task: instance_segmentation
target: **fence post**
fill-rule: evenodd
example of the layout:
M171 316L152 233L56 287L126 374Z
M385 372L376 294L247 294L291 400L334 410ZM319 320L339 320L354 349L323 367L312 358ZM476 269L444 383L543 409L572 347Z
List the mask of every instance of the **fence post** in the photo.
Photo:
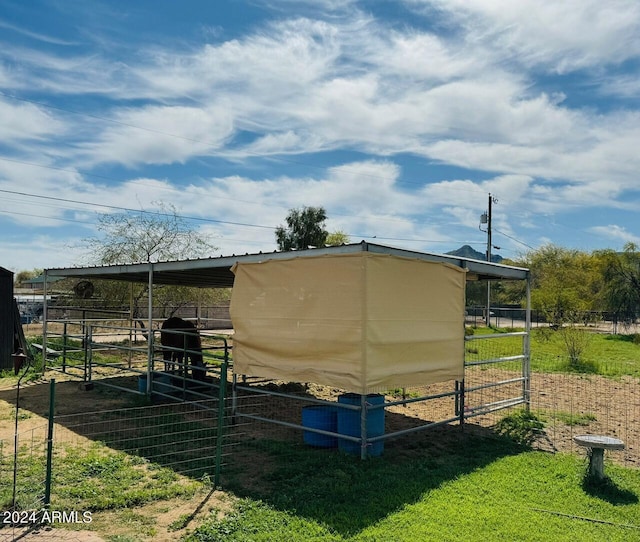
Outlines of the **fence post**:
M63 344L62 367L62 372L66 374L67 351L67 342L68 324L66 320L63 324ZM43 355L45 355L44 348L43 350Z
M44 506L49 508L51 493L52 469L53 436L54 426L55 393L55 379L50 379L49 415L48 420L47 443L46 472L45 487Z
M93 326L89 325L87 329L86 340L86 355L88 363L88 382L92 382L92 372L93 352L92 347L93 349L92 341L93 343Z
M459 424L462 429L464 428L465 418L465 381L464 377L461 381L455 380L455 389L456 393L455 400L455 413L459 418Z
M219 386L218 405L218 417L217 424L216 447L215 469L214 480L214 487L219 487L220 484L222 453L222 445L224 425L224 418L226 410L225 405L225 400L227 384L228 358L228 347L225 339L225 347L224 358L220 370Z
M366 393L360 395L360 423L361 451L360 456L362 461L367 458L367 422L368 412L366 398Z

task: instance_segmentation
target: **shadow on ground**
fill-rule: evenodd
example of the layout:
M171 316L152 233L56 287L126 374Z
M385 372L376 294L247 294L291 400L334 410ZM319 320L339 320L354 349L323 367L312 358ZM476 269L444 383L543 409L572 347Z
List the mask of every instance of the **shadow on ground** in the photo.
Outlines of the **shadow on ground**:
M607 477L601 480L595 478L586 474L583 480L582 486L584 491L591 496L602 500L614 505L622 505L637 504L639 500L638 496L632 491L618 487L614 481Z
M229 446L225 448L225 462L221 486L239 496L259 499L270 506L312 520L345 537L353 535L393 513L422 499L427 492L506 456L522 452L524 448L507 439L498 437L491 430L468 423L463 430L458 426L441 426L386 442L383 456L365 460L333 450L311 448L302 444L302 432L291 429L274 433L272 424L265 433L245 425L226 428ZM155 427L131 422L127 416L126 407L141 406L140 397L97 386L91 392L81 389L78 382L61 382L56 385L56 422L81 435L114 448L133 453L192 477L201 477L204 468L210 472L217 433L210 421L203 422L169 405L157 405L152 408L167 408L167 418ZM48 415L48 382L30 384L21 390L21 407L44 417ZM416 423L401 414L387 412L387 423L396 428ZM15 389L0 391L0 399L15 405ZM100 430L102 422L106 428L114 427L114 420L120 424L114 433ZM152 457L145 449L162 450L161 457ZM76 412L86 424L71 424ZM127 448L120 437L127 431ZM199 450L194 442L207 442ZM293 420L301 413L297 411L291 414ZM191 432L185 437L184 429Z
M299 443L255 439L250 445L243 446L224 473L223 485L239 496L258 499L277 509L310 519L345 537L351 536L406 506L421 500L427 492L461 476L482 468L504 456L520 453L523 448L482 428L468 425L463 432L456 426L444 426L385 444L385 452L381 457L364 460L333 450L312 449Z

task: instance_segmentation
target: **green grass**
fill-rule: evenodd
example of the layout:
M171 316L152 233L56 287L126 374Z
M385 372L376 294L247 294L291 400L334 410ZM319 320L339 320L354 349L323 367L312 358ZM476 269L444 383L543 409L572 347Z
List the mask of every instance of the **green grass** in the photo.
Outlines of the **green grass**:
M76 510L80 509L93 511L120 508L129 508L153 501L194 494L202 485L197 481L181 479L174 471L148 462L142 458L113 451L98 443L94 443L87 449L68 447L54 458L54 469L52 505L59 509Z
M584 482L585 460L574 456L530 451L504 440L469 437L442 453L406 456L392 451L384 457L363 462L337 453L273 446L262 448L263 465L272 465L265 474L258 469L252 476L264 479L251 491L236 489L240 498L235 508L222 519L210 519L184 539L188 541L266 541L270 540L303 541L415 541L419 540L468 541L518 540L523 541L560 541L593 540L624 541L640 540L640 477L637 471L606 464L612 482L604 487L591 487Z
M597 416L592 413L574 413L563 411L542 411L537 413L543 421L552 420L558 421L568 426L587 426L591 423L597 420Z
M15 420L16 408L12 406L12 408L5 410L0 411L0 421ZM18 413L18 420L20 421L28 419L34 415L29 411L24 409L20 409Z
M640 345L636 344L625 335L609 335L592 333L584 354L584 363L586 367L592 367L596 373L606 376L615 377L626 375L640 377ZM548 340L541 340L534 331L531 348L532 352L532 370L540 372L549 372L570 371L567 355L559 332L553 332Z
M640 378L640 338L639 334L621 335L608 335L596 333L589 333L590 339L580 363L571 364L560 332L545 328L536 328L531 333L531 367L533 372L573 372L597 374L612 377L627 375ZM506 337L498 340L473 340L466 343L467 361L472 361L514 355L522 353L522 337ZM500 333L514 330L510 328L501 330L480 327L467 329L467 334L478 335ZM97 352L93 354L97 363L117 363L122 360L117 354L111 355ZM69 364L79 364L83 359L83 352L69 353ZM50 348L62 350L62 339L54 338L48 344ZM518 370L520 366L516 363L503 363L500 368ZM67 347L80 348L81 342L68 340ZM13 371L4 371L0 377L13 380ZM54 366L61 365L61 358L47 363ZM36 366L41 368L41 357L36 355L37 361ZM34 373L34 378L38 377L40 373ZM401 393L401 389L394 392Z
M153 501L189 496L203 487L203 482L182 477L172 470L149 462L143 458L114 451L99 443L93 443L84 448L73 446L56 446L53 459L52 508L60 510L87 510L94 511L134 507ZM36 451L24 448L20 453L17 502L19 509L32 508L38 499L43 497L45 474L45 460L44 449ZM4 457L0 470L0 509L7 509L11 505L12 489L11 472L13 455Z
M18 455L19 459L17 476L16 499L16 509L21 510L39 508L44 494L45 467L44 450L35 451L28 446L20 446ZM13 450L0 446L0 510L7 510L11 508L13 496Z
M569 358L560 332L545 328L533 330L531 337L531 367L533 372L576 372L596 374L612 377L627 375L640 378L640 344L635 335L608 335L596 333L589 333L589 340L580 363L572 366L569 362ZM500 339L466 341L467 361L471 361L519 354L522 350L522 337L505 337ZM484 328L476 328L473 335L500 333L495 330ZM515 363L503 363L500 368L517 370L519 366Z

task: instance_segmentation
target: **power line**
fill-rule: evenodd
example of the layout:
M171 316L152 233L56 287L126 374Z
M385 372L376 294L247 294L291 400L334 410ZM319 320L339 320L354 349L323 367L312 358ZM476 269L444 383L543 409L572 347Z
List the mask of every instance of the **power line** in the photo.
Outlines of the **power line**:
M212 144L212 142L190 138L121 121L85 112L78 111L6 93L0 90L0 94L8 98L64 112L96 119L123 126L192 142ZM168 214L129 208L47 196L1 190L2 192L77 204L94 206L102 208L129 212L148 213L170 216ZM72 170L55 166L38 164L4 157L0 157L0 160L61 171L89 176L117 182L123 182L111 177ZM186 216L182 216L184 219L239 226L269 229L276 229L271 226ZM279 160L285 162L326 170L328 166L316 166L316 165L269 155L269 159ZM426 240L388 237L366 236L367 237L387 240L436 243L448 241ZM369 174L358 171L358 175L374 178L383 179L389 178ZM424 183L396 180L397 184L412 184L424 186ZM534 248L504 233L499 233L529 248ZM244 151L248 154L263 158L268 156ZM446 187L447 190L468 191L468 189L459 189ZM337 215L358 218L358 215L341 215ZM400 220L379 217L378 219L387 220ZM163 189L172 191L177 189L163 187ZM258 204L254 201L249 201L244 203ZM234 201L241 201L231 198L225 198ZM471 187L475 190L480 190L479 188Z
M450 240L439 240L427 239L411 238L389 237L380 236L376 235L360 234L348 234L350 237L372 239L389 241L387 240L396 241L412 242L431 243L437 243L450 244L454 242ZM472 245L478 245L483 244L482 242L470 241L460 241L457 243Z
M76 204L93 206L122 211L157 215L162 216L175 216L170 213L133 209L129 208L76 200L27 193L0 189L0 193L6 193L10 194ZM367 234L358 233L354 234L346 234L350 237L372 239L386 241L395 241L428 243L451 243L453 241L413 238L389 237ZM15 212L13 211L0 210L0 214L24 216L82 224L93 225L93 222L84 221L59 217L54 217ZM274 227L243 223L177 215L185 219L252 227L275 230ZM477 245L482 243L473 241L465 241L461 244Z
M67 203L71 203L91 206L101 208L128 212L150 214L160 216L166 216L170 217L175 215L170 213L152 211L96 203L51 196L45 196L23 192L0 189L0 193L5 193L42 199ZM218 223L231 225L249 227L275 230L275 227L262 225L213 219L183 215L176 215L187 220L191 220L205 222Z
M119 183L124 182L120 179L102 175L93 174L77 170L47 165L4 157L0 157L0 161L4 161L26 165L30 166L75 174L83 174L81 175L107 180ZM181 193L181 191L173 187L159 187L143 181L136 181L137 185L147 186L173 193ZM219 199L254 205L261 205L263 202L248 200L243 200L236 198L232 198L216 196ZM366 216L333 212L331 216L339 216L353 218L357 218L365 220L373 217ZM375 216L376 221L397 222L405 222L405 219ZM280 205L283 210L288 207Z
M499 230L494 227L493 230L498 233L532 250L536 250L535 248L522 241L519 240L514 237Z
M25 216L33 218L39 218L47 220L52 220L83 224L90 225L94 225L93 222L77 220L73 219L58 217L45 216L41 215L37 215L30 213L22 213L14 211L0 210L0 214L10 215Z
M72 199L49 196L9 190L4 189L0 189L0 193L3 193L46 200L101 208L120 211L170 217L176 215L164 212L130 208ZM350 237L374 239L388 241L395 241L429 243L451 243L451 241L428 239L396 237L390 237L358 233L353 234L348 234ZM275 227L248 223L228 221L183 215L178 215L181 219L238 226L275 230ZM24 216L31 216L46 219L63 221L86 224L94 224L89 222L57 217L52 217L14 212L10 211L0 211L0 213ZM500 233L530 248L534 248L518 240L500 231ZM465 241L461 244L478 245L482 243L473 241ZM75 211L80 210L71 208L67 210Z
M203 222L264 229L275 230L275 227L263 225L214 219L184 215L176 215L164 212L130 208L72 199L49 196L9 190L4 189L0 189L0 193L9 194L52 201L82 205L120 211L170 217L173 216L178 216L183 219ZM423 243L451 243L451 241L413 238L390 237L367 234L347 234L351 237L374 239L386 241L418 242ZM46 219L78 223L91 225L91 222L63 218L20 213L9 211L0 211L1 213L6 214L25 216L29 216ZM494 228L495 231L532 250L536 249L512 236ZM471 241L465 241L461 244L478 245L482 243ZM69 211L76 211L80 209L70 208Z

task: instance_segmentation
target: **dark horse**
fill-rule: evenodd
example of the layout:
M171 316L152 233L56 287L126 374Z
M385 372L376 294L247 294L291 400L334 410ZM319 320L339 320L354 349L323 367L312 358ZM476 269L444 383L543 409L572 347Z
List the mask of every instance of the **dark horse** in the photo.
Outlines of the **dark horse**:
M201 339L199 334L194 324L178 317L172 317L163 322L161 329L161 345L169 348L163 348L163 357L165 365L165 371L169 371L175 367L175 363L182 364L185 356L192 367L193 379L201 381L205 381L205 366L203 362ZM186 367L179 370L182 375L186 373Z

